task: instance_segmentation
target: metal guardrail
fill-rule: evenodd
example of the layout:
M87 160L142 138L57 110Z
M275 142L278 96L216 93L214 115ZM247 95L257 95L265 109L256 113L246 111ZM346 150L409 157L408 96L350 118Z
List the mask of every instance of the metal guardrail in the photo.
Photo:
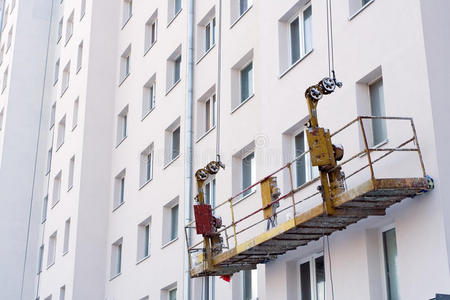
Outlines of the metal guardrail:
M375 181L375 174L373 165L389 155L396 152L417 152L421 170L423 177L426 177L425 169L414 123L412 118L406 117L359 116L332 134L331 137L334 137L357 122L363 140L364 149L338 164L335 168L342 167L358 158L366 156L368 162L345 177L346 180L366 169L369 168L371 179ZM237 229L237 225L264 210L262 206L239 219L235 219L235 209L236 205L245 201L249 201L249 198L245 198L235 203L233 201L262 183L266 179L275 175L283 170L288 169L289 181L290 190L271 203L271 206L291 197L291 203L276 212L279 214L287 210L291 209L294 217L297 216L296 206L320 194L320 192L314 192L296 201L294 195L304 190L319 180L319 176L298 187L294 187L292 171L292 165L309 154L309 149L278 169L239 192L228 199L220 203L213 208L213 213L228 204L229 208L231 222L227 225L225 225L217 232L224 235L225 248L230 250L230 238L234 243L234 248L239 245L238 236L244 232L252 228L265 221L263 217L259 220L239 230ZM394 148L370 147L369 144L363 120L377 120L375 119L410 122L413 137L407 139ZM202 240L190 246L189 230L195 230L195 221L192 221L185 226L185 235L189 257L189 265L192 269L192 254L203 250L203 238ZM378 158L373 159L372 152L386 152ZM405 148L405 146L413 143L414 147ZM232 234L227 233L232 229Z

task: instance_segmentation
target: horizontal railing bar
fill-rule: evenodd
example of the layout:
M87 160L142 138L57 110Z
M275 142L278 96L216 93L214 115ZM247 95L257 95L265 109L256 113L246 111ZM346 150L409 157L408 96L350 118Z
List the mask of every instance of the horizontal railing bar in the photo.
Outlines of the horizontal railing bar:
M400 152L407 151L416 152L419 150L416 148L370 148L367 150L372 151L376 151L380 152L389 151L395 152L396 151L402 151Z

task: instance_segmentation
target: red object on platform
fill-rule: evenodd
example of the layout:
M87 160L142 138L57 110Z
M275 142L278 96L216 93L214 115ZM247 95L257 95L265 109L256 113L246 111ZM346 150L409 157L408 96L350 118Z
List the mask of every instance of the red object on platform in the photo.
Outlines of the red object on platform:
M229 275L224 275L220 276L220 278L227 282L230 282L231 278L231 276Z
M212 210L211 206L207 204L200 204L198 205L194 205L194 213L195 217L196 227L197 234L206 235L204 236L209 236L215 233L214 223L213 219Z

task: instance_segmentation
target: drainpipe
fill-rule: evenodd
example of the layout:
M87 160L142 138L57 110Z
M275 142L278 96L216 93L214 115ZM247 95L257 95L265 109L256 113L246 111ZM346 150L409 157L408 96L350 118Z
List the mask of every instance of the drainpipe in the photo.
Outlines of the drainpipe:
M193 154L193 116L193 81L194 55L193 51L194 39L194 0L189 0L188 15L188 55L187 78L187 100L186 137L187 149L186 154L185 187L185 226L191 221L192 193ZM189 254L186 248L185 250L184 273L184 300L191 300L191 282L189 268ZM188 231L187 239L190 240L190 235ZM185 243L185 248L189 243Z

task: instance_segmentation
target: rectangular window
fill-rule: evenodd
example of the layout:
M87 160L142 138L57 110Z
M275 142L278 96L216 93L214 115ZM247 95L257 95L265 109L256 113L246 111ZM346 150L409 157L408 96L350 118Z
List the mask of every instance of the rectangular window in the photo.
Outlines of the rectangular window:
M289 24L290 38L290 49L291 65L296 63L299 59L309 53L312 49L312 6L309 4L303 8L298 15L295 15L293 19Z
M74 102L72 116L72 130L74 130L78 123L78 119L79 103L79 98L77 98Z
M168 295L168 297L169 295L168 300L176 300L177 298L177 289L175 288L176 289L169 290Z
M50 119L50 129L53 128L53 127L55 123L56 105L56 102L55 104L54 102L51 108Z
M257 276L257 270L255 269L253 270L248 270L242 271L243 285L243 300L251 300L258 299L257 286L258 281Z
M293 64L300 59L300 34L299 27L300 29L299 22L299 17L296 17L289 25L290 29L291 47L291 64Z
M66 116L64 116L60 121L58 124L58 129L57 146L57 151L64 143L65 138L66 120Z
M69 250L70 232L70 227L71 221L69 218L65 223L64 240L63 250L63 254L67 253Z
M74 11L72 11L72 12L67 20L66 25L66 44L68 43L71 38L73 34L74 18Z
M119 144L127 137L128 123L128 105L119 113L118 117L117 134L117 144Z
M255 182L256 182L255 161L255 157L254 152L252 152L242 159L242 191L250 186ZM243 197L247 196L248 195L253 192L254 188L248 190L243 193Z
M0 110L0 131L4 130L3 129L4 112L4 108Z
M215 17L211 19L211 20L205 27L205 52L207 52L215 43L215 35L216 21Z
M122 26L126 26L124 25L128 22L132 15L132 0L124 0L123 3L123 17Z
M42 214L41 223L44 223L45 222L47 217L48 201L48 195L46 195L43 200Z
M296 183L297 187L298 187L313 179L319 175L318 167L313 167L311 164L310 154L302 155L306 152L310 149L309 148L306 137L306 133L303 130L294 136L294 147L295 147L294 151L295 157L303 156L296 160L295 165L295 173Z
M57 44L61 40L63 31L63 18L62 16L58 24L57 40Z
M151 180L153 176L153 143L147 147L141 152L140 163L140 185L141 187Z
M386 283L386 291L388 300L396 300L400 299L399 295L398 284L397 258L396 232L395 228L382 232L383 244L384 260L384 264Z
M63 95L68 88L69 87L70 77L70 61L69 61L63 71L62 83L61 90L61 96Z
M53 188L53 192L52 207L57 204L60 200L61 192L61 181L62 173L60 170L59 173L55 176L54 181Z
M55 64L54 75L54 85L58 82L59 78L59 72L60 64L60 60L58 59Z
M324 256L315 256L300 264L299 268L300 280L300 294L302 300L325 300L325 271Z
M142 118L144 118L152 111L155 106L156 98L156 74L154 74L147 82L144 86L143 88L142 109Z
M86 10L86 0L81 0L80 16L80 20L84 17Z
M48 245L49 245L47 261L47 267L49 267L55 263L56 251L57 237L57 233L56 231L49 237L49 241Z
M181 78L181 55L174 60L174 70L173 85L175 85Z
M215 126L216 118L215 114L216 108L216 95L214 94L213 96L206 100L205 105L205 132L209 131L209 130Z
M244 14L252 5L253 0L239 0L239 9L240 15Z
M48 150L47 159L47 167L46 174L49 174L51 170L52 155L52 151L53 151L52 147Z
M2 85L2 92L6 89L8 80L9 67L7 67L5 71L4 70Z
M172 207L170 211L171 212L170 219L171 217L171 222L170 229L171 227L170 234L170 240L173 240L177 238L178 236L178 204L176 204L176 205Z
M120 83L121 83L129 76L130 72L130 61L131 49L131 45L129 45L126 50L125 50L121 56L120 75Z
M7 23L8 19L8 14L9 16L8 10L9 12L9 7L10 6L6 7L4 14L4 16L2 22L2 31L5 27L6 28Z
M69 164L68 181L68 190L69 190L73 187L74 177L75 160L75 156L73 156L70 160Z
M7 49L6 51L7 53L10 48L12 44L13 31L13 27L11 27L8 34L7 45Z
M65 286L62 286L60 289L59 300L65 300Z
M79 44L78 48L77 61L77 73L81 70L82 66L83 52L83 41Z
M4 44L0 49L0 66L3 62L4 56Z
M147 53L149 50L155 43L157 39L157 27L158 15L158 11L156 10L148 20L145 25L145 38L144 49L144 53Z
M110 274L112 278L120 274L121 272L122 261L123 239L121 238L112 244L111 255L111 270Z
M180 153L180 127L177 127L172 133L172 147L171 156L172 160L178 157Z
M210 205L213 207L215 207L216 201L216 181L214 178L213 180L209 182L204 185L204 194L205 200L204 198L205 203Z
M137 260L138 262L147 257L150 255L150 248L151 242L150 244L151 224L151 217L149 217L138 225L138 247Z
M42 272L43 260L44 249L44 245L41 245L39 249L38 266L37 274L40 274Z
M371 116L381 116L381 117L385 116L385 111L383 89L383 81L384 80L380 79L375 82L369 85L370 102L371 112ZM373 138L372 145L379 145L387 140L387 135L386 120L380 119L372 119L372 130Z
M181 0L174 0L174 16L175 16L180 12L182 7L181 4Z
M251 61L249 64L240 71L240 96L241 103L245 102L249 97L253 95L253 64Z

